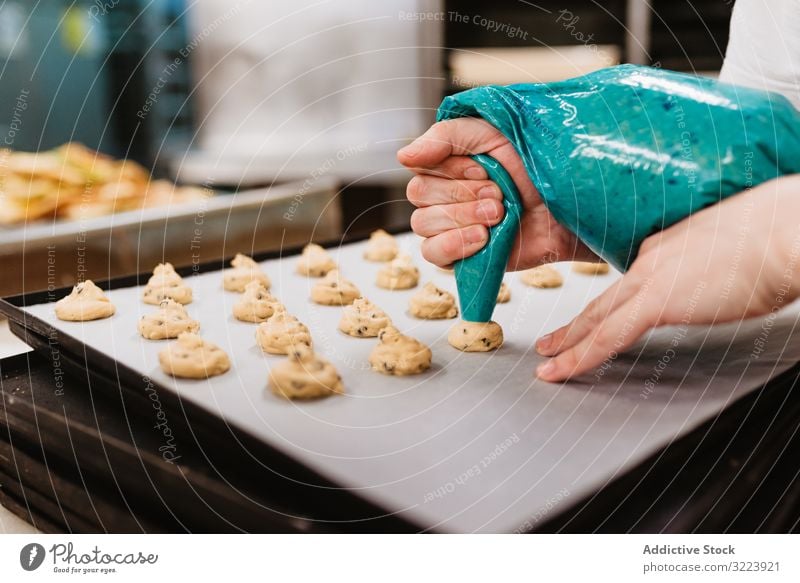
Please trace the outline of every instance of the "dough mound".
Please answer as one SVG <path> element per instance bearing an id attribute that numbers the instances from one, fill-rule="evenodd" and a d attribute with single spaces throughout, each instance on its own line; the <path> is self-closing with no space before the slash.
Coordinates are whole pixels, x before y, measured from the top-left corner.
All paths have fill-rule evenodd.
<path id="1" fill-rule="evenodd" d="M 301 255 L 296 264 L 296 270 L 298 274 L 313 277 L 323 277 L 330 271 L 337 268 L 336 264 L 324 248 L 316 244 L 309 244 L 303 250 Z"/>
<path id="2" fill-rule="evenodd" d="M 387 262 L 392 260 L 398 255 L 398 246 L 393 236 L 381 228 L 371 233 L 367 248 L 364 254 L 364 258 L 369 261 L 380 262 Z"/>
<path id="3" fill-rule="evenodd" d="M 269 289 L 271 285 L 271 280 L 261 269 L 258 264 L 251 257 L 241 254 L 237 254 L 231 262 L 232 268 L 225 271 L 223 278 L 223 288 L 228 291 L 243 293 L 250 282 L 259 282 L 264 288 Z"/>
<path id="4" fill-rule="evenodd" d="M 270 354 L 288 354 L 291 345 L 304 344 L 311 347 L 312 341 L 309 329 L 295 317 L 287 313 L 284 306 L 279 304 L 275 308 L 275 313 L 265 322 L 260 324 L 256 331 L 256 342 L 263 351 Z"/>
<path id="5" fill-rule="evenodd" d="M 341 277 L 338 270 L 335 269 L 328 272 L 326 276 L 312 287 L 311 294 L 311 300 L 318 304 L 330 306 L 339 306 L 352 304 L 354 300 L 361 296 L 361 294 L 357 287 L 351 282 Z"/>
<path id="6" fill-rule="evenodd" d="M 305 344 L 299 344 L 291 347 L 288 353 L 288 359 L 273 367 L 269 374 L 269 386 L 274 394 L 289 399 L 309 399 L 344 393 L 342 379 L 333 365 L 326 360 L 314 354 L 313 350 Z"/>
<path id="7" fill-rule="evenodd" d="M 572 262 L 572 271 L 576 273 L 587 275 L 603 275 L 609 273 L 609 265 L 604 262 Z"/>
<path id="8" fill-rule="evenodd" d="M 55 314 L 60 320 L 69 321 L 88 321 L 107 318 L 115 314 L 115 307 L 99 288 L 90 280 L 86 280 L 77 284 L 69 295 L 56 302 L 55 307 Z"/>
<path id="9" fill-rule="evenodd" d="M 559 272 L 554 268 L 548 265 L 544 265 L 523 271 L 520 275 L 520 280 L 526 285 L 537 288 L 559 288 L 563 283 L 563 278 Z"/>
<path id="10" fill-rule="evenodd" d="M 200 327 L 199 323 L 189 316 L 184 306 L 170 299 L 161 302 L 159 308 L 156 312 L 142 316 L 137 325 L 138 330 L 142 337 L 152 340 L 157 340 L 177 338 L 181 333 L 188 332 L 197 333 Z"/>
<path id="11" fill-rule="evenodd" d="M 179 335 L 177 341 L 170 344 L 159 353 L 159 362 L 162 369 L 165 373 L 176 377 L 194 379 L 200 379 L 218 375 L 227 372 L 230 368 L 230 360 L 226 353 L 216 345 L 191 332 L 186 332 Z"/>
<path id="12" fill-rule="evenodd" d="M 499 290 L 497 298 L 496 303 L 508 303 L 511 299 L 511 290 L 509 286 L 504 282 L 502 282 Z"/>
<path id="13" fill-rule="evenodd" d="M 143 299 L 144 303 L 154 305 L 159 305 L 166 299 L 171 299 L 181 304 L 188 304 L 192 302 L 192 290 L 185 284 L 183 280 L 175 271 L 173 266 L 169 263 L 164 263 L 156 266 L 143 292 Z"/>
<path id="14" fill-rule="evenodd" d="M 466 352 L 486 352 L 497 349 L 502 345 L 504 340 L 502 329 L 499 324 L 493 321 L 487 322 L 474 322 L 462 321 L 457 323 L 453 326 L 448 334 L 448 342 L 456 349 Z"/>
<path id="15" fill-rule="evenodd" d="M 425 319 L 448 319 L 456 317 L 458 313 L 455 297 L 450 293 L 437 287 L 435 284 L 429 282 L 420 290 L 411 297 L 409 305 L 409 310 L 412 315 L 418 318 Z"/>
<path id="16" fill-rule="evenodd" d="M 377 275 L 376 284 L 379 287 L 390 290 L 400 290 L 413 288 L 418 284 L 419 276 L 419 269 L 413 265 L 410 255 L 405 254 L 401 254 L 389 263 L 380 269 Z"/>
<path id="17" fill-rule="evenodd" d="M 369 356 L 370 365 L 374 370 L 383 374 L 401 376 L 421 373 L 431 367 L 432 352 L 427 346 L 415 339 L 401 334 L 394 326 L 388 326 L 379 333 L 379 342 Z"/>
<path id="18" fill-rule="evenodd" d="M 239 301 L 233 307 L 233 314 L 236 319 L 246 322 L 258 323 L 265 322 L 269 317 L 273 315 L 275 308 L 279 303 L 277 299 L 269 293 L 267 289 L 260 280 L 252 280 L 245 287 L 244 293 Z"/>
<path id="19" fill-rule="evenodd" d="M 381 329 L 391 325 L 391 321 L 385 312 L 372 303 L 367 299 L 362 297 L 355 300 L 353 304 L 344 308 L 341 319 L 339 323 L 339 330 L 351 336 L 367 338 L 368 337 L 377 337 Z"/>

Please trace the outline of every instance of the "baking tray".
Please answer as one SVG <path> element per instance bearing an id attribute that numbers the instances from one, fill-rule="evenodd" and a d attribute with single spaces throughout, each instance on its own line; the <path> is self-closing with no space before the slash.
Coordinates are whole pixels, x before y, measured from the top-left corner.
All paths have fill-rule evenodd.
<path id="1" fill-rule="evenodd" d="M 512 302 L 498 307 L 495 318 L 505 329 L 507 344 L 495 354 L 462 354 L 445 343 L 450 322 L 416 321 L 405 312 L 412 291 L 388 292 L 372 285 L 379 265 L 362 262 L 363 242 L 332 248 L 346 276 L 390 314 L 399 328 L 432 346 L 435 364 L 429 373 L 409 378 L 388 378 L 368 370 L 367 357 L 375 341 L 348 337 L 335 331 L 341 308 L 314 306 L 307 298 L 314 281 L 293 274 L 295 258 L 287 254 L 261 262 L 273 279 L 273 292 L 312 329 L 317 350 L 337 365 L 344 379 L 348 394 L 310 403 L 291 403 L 276 398 L 266 390 L 267 370 L 281 358 L 262 355 L 253 341 L 254 326 L 235 321 L 229 313 L 238 295 L 222 291 L 219 264 L 204 267 L 189 279 L 197 299 L 188 309 L 200 319 L 204 336 L 220 345 L 232 356 L 232 372 L 206 381 L 179 381 L 162 374 L 157 365 L 157 354 L 164 344 L 142 341 L 136 333 L 135 320 L 152 309 L 139 301 L 141 278 L 114 280 L 105 285 L 119 312 L 111 319 L 88 323 L 58 322 L 44 293 L 13 298 L 1 305 L 16 333 L 57 339 L 60 349 L 118 378 L 121 389 L 142 393 L 143 376 L 153 380 L 166 401 L 194 415 L 220 420 L 233 432 L 263 444 L 318 476 L 423 529 L 454 532 L 530 530 L 547 518 L 560 513 L 723 410 L 726 406 L 791 366 L 800 343 L 792 333 L 799 317 L 794 305 L 769 322 L 769 334 L 755 358 L 754 343 L 763 333 L 762 321 L 688 330 L 658 329 L 599 373 L 565 384 L 545 384 L 532 375 L 540 359 L 532 350 L 533 338 L 571 319 L 587 302 L 619 276 L 588 277 L 570 272 L 561 264 L 566 284 L 557 290 L 526 289 L 513 274 L 506 278 L 512 289 Z M 420 259 L 417 238 L 409 234 L 398 238 L 420 267 L 423 279 L 454 291 L 455 280 Z M 658 370 L 658 382 L 644 393 L 645 381 L 653 379 Z M 658 367 L 668 353 L 669 366 Z"/>
<path id="2" fill-rule="evenodd" d="M 292 505 L 283 504 L 268 476 L 250 475 L 255 464 L 242 464 L 220 476 L 218 463 L 201 457 L 182 457 L 180 475 L 157 455 L 158 439 L 147 416 L 127 415 L 120 398 L 101 388 L 86 395 L 77 379 L 68 378 L 60 395 L 53 394 L 56 386 L 49 362 L 38 353 L 0 360 L 0 392 L 4 413 L 0 418 L 0 504 L 3 492 L 24 502 L 5 507 L 47 532 L 261 532 L 324 532 L 352 526 L 352 522 L 333 525 L 309 517 L 321 496 L 298 496 Z M 796 366 L 727 409 L 566 512 L 559 513 L 536 528 L 536 532 L 706 532 L 793 532 L 800 519 L 798 468 L 794 461 L 800 452 L 800 366 Z M 373 532 L 398 532 L 399 526 L 376 520 L 357 525 Z M 111 491 L 112 507 L 95 505 L 91 500 L 107 498 Z M 88 496 L 91 502 L 66 507 L 69 500 Z M 10 455 L 3 456 L 3 441 L 13 446 Z M 43 463 L 21 463 L 25 455 Z M 209 486 L 224 496 L 208 496 Z M 180 454 L 186 454 L 186 443 L 180 442 Z M 294 484 L 287 484 L 292 495 L 298 491 Z"/>

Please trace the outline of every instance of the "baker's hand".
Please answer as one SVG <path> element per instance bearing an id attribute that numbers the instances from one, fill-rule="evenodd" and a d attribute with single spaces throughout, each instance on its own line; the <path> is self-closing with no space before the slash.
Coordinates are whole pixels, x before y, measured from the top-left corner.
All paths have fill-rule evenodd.
<path id="1" fill-rule="evenodd" d="M 765 315 L 784 306 L 797 297 L 800 281 L 794 273 L 800 268 L 800 174 L 773 180 L 714 205 L 647 239 L 631 268 L 621 279 L 588 305 L 571 323 L 540 339 L 535 347 L 540 354 L 552 357 L 537 369 L 538 377 L 548 381 L 560 381 L 592 369 L 629 347 L 650 328 L 663 325 L 720 323 Z"/>
<path id="2" fill-rule="evenodd" d="M 593 253 L 553 219 L 530 180 L 521 160 L 511 143 L 495 128 L 483 120 L 475 118 L 463 118 L 436 123 L 424 134 L 398 152 L 398 161 L 416 173 L 407 187 L 407 197 L 417 208 L 411 218 L 411 228 L 424 239 L 421 249 L 423 256 L 429 261 L 443 267 L 479 251 L 488 241 L 488 228 L 500 222 L 504 215 L 501 191 L 495 183 L 489 180 L 485 170 L 468 156 L 483 153 L 492 156 L 507 170 L 519 190 L 524 208 L 520 231 L 509 261 L 509 269 L 524 269 L 544 263 L 570 259 L 596 259 Z"/>

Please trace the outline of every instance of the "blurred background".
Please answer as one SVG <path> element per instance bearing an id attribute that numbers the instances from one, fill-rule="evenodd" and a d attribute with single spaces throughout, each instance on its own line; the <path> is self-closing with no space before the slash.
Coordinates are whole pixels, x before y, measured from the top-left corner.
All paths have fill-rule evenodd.
<path id="1" fill-rule="evenodd" d="M 714 76 L 723 62 L 732 2 L 713 0 L 522 1 L 298 0 L 290 3 L 265 0 L 8 0 L 0 4 L 0 132 L 3 150 L 0 164 L 0 258 L 11 274 L 0 286 L 3 295 L 73 282 L 79 270 L 88 277 L 100 278 L 147 270 L 163 256 L 177 264 L 199 263 L 230 255 L 362 234 L 376 228 L 403 229 L 411 211 L 403 196 L 408 176 L 395 162 L 395 151 L 429 126 L 443 95 L 486 83 L 545 82 L 567 78 L 626 61 Z"/>

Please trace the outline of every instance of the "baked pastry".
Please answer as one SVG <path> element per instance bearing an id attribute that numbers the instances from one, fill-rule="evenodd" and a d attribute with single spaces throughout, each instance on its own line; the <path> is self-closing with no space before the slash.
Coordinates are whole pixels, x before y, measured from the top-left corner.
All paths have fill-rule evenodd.
<path id="1" fill-rule="evenodd" d="M 379 342 L 369 356 L 370 365 L 374 370 L 383 374 L 400 376 L 418 374 L 430 368 L 432 359 L 432 353 L 429 347 L 415 339 L 401 334 L 395 327 L 390 325 L 379 332 Z"/>
<path id="2" fill-rule="evenodd" d="M 273 393 L 288 399 L 308 399 L 324 397 L 333 394 L 340 394 L 344 392 L 342 380 L 334 366 L 327 360 L 315 354 L 307 344 L 298 344 L 291 347 L 288 352 L 288 359 L 274 366 L 269 373 L 269 386 Z"/>
<path id="3" fill-rule="evenodd" d="M 256 341 L 262 351 L 272 354 L 287 354 L 290 347 L 297 344 L 305 344 L 312 347 L 312 339 L 308 328 L 295 317 L 287 313 L 284 306 L 279 304 L 275 308 L 274 314 L 265 322 L 260 324 L 256 330 Z"/>
<path id="4" fill-rule="evenodd" d="M 504 340 L 502 329 L 499 324 L 493 321 L 487 322 L 474 322 L 462 321 L 457 323 L 453 326 L 448 334 L 448 341 L 453 347 L 465 352 L 485 352 L 497 349 L 502 345 Z"/>
<path id="5" fill-rule="evenodd" d="M 77 284 L 69 295 L 57 301 L 55 305 L 55 314 L 60 320 L 71 321 L 88 321 L 107 318 L 115 314 L 115 307 L 105 295 L 102 290 L 90 280 L 86 280 Z"/>
<path id="6" fill-rule="evenodd" d="M 311 277 L 323 277 L 330 271 L 337 268 L 336 264 L 325 249 L 318 245 L 313 243 L 307 245 L 303 250 L 301 255 L 297 262 L 296 267 L 297 273 Z"/>
<path id="7" fill-rule="evenodd" d="M 260 280 L 252 280 L 245 287 L 244 293 L 241 298 L 233 307 L 233 314 L 236 319 L 246 322 L 258 323 L 265 322 L 269 317 L 273 315 L 275 308 L 279 303 L 277 299 L 269 293 L 268 289 L 264 286 Z"/>
<path id="8" fill-rule="evenodd" d="M 609 273 L 609 267 L 608 263 L 602 262 L 581 262 L 577 261 L 572 263 L 572 272 L 588 275 L 601 275 Z"/>
<path id="9" fill-rule="evenodd" d="M 371 233 L 367 248 L 364 253 L 364 258 L 369 261 L 380 262 L 385 262 L 393 260 L 398 255 L 398 246 L 394 237 L 381 228 Z"/>
<path id="10" fill-rule="evenodd" d="M 409 311 L 413 316 L 423 319 L 447 319 L 456 317 L 458 313 L 455 297 L 451 293 L 439 288 L 434 284 L 429 282 L 421 289 L 411 297 L 409 304 Z"/>
<path id="11" fill-rule="evenodd" d="M 144 289 L 142 298 L 145 304 L 159 305 L 166 299 L 171 299 L 181 304 L 189 304 L 192 300 L 192 290 L 184 282 L 180 275 L 176 273 L 173 266 L 169 263 L 163 263 L 156 266 L 153 273 Z"/>
<path id="12" fill-rule="evenodd" d="M 508 303 L 511 299 L 511 290 L 509 286 L 504 282 L 502 282 L 499 290 L 497 298 L 496 303 Z"/>
<path id="13" fill-rule="evenodd" d="M 254 281 L 260 283 L 264 288 L 269 289 L 271 285 L 270 279 L 261 269 L 258 263 L 254 261 L 251 257 L 241 254 L 237 254 L 231 262 L 232 268 L 225 271 L 223 275 L 223 286 L 225 290 L 241 293 L 245 291 L 247 284 Z"/>
<path id="14" fill-rule="evenodd" d="M 410 255 L 405 254 L 401 254 L 378 271 L 376 285 L 382 288 L 392 290 L 400 290 L 413 288 L 418 284 L 419 276 L 419 269 L 413 265 Z"/>
<path id="15" fill-rule="evenodd" d="M 544 265 L 523 271 L 520 275 L 520 280 L 526 285 L 538 288 L 555 288 L 560 287 L 563 283 L 563 278 L 559 271 L 548 265 Z"/>
<path id="16" fill-rule="evenodd" d="M 166 347 L 159 353 L 159 362 L 162 369 L 165 373 L 175 377 L 194 379 L 201 379 L 225 373 L 230 369 L 230 360 L 226 353 L 216 345 L 191 332 L 180 333 L 177 340 Z"/>
<path id="17" fill-rule="evenodd" d="M 156 340 L 177 338 L 181 333 L 188 332 L 197 333 L 200 327 L 199 323 L 191 318 L 183 305 L 167 298 L 159 304 L 159 309 L 155 312 L 142 316 L 137 324 L 137 328 L 142 337 L 152 340 Z"/>
<path id="18" fill-rule="evenodd" d="M 361 297 L 357 299 L 350 305 L 344 308 L 339 324 L 339 330 L 351 336 L 367 338 L 368 337 L 377 337 L 381 329 L 390 325 L 391 321 L 387 314 L 366 298 Z"/>
<path id="19" fill-rule="evenodd" d="M 328 272 L 323 279 L 314 285 L 311 290 L 311 300 L 318 304 L 331 306 L 334 305 L 349 305 L 362 294 L 352 282 L 341 277 L 338 270 L 335 269 Z"/>

